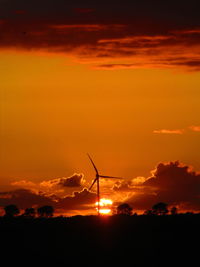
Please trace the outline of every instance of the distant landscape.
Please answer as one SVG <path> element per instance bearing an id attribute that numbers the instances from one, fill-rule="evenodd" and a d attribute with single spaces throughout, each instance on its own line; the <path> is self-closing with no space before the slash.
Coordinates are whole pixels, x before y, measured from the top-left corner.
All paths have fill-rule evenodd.
<path id="1" fill-rule="evenodd" d="M 31 216 L 4 216 L 0 218 L 0 234 L 3 247 L 1 255 L 1 260 L 6 260 L 7 264 L 20 264 L 24 266 L 30 263 L 47 266 L 53 264 L 56 266 L 70 266 L 71 262 L 76 266 L 84 265 L 91 266 L 100 265 L 141 266 L 171 266 L 189 261 L 191 263 L 197 259 L 199 247 L 199 238 L 200 214 L 186 213 L 185 214 L 163 215 L 137 215 L 119 214 L 111 216 L 93 216 L 53 217 L 40 216 L 35 218 Z"/>

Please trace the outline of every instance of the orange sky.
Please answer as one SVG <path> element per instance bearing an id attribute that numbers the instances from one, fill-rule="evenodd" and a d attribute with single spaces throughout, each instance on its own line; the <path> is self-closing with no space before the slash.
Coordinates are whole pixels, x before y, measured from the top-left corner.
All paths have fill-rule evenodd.
<path id="1" fill-rule="evenodd" d="M 200 161 L 196 149 L 199 143 L 199 134 L 187 128 L 192 125 L 199 125 L 199 93 L 198 89 L 200 84 L 199 73 L 188 73 L 181 71 L 155 70 L 94 70 L 88 65 L 77 64 L 71 59 L 61 56 L 42 55 L 35 53 L 11 52 L 2 52 L 0 56 L 1 60 L 1 74 L 3 79 L 1 92 L 2 110 L 1 137 L 2 156 L 1 177 L 16 178 L 43 179 L 70 175 L 74 172 L 83 172 L 90 178 L 92 172 L 85 152 L 91 153 L 101 169 L 107 173 L 129 177 L 135 177 L 139 175 L 146 175 L 159 161 L 180 160 L 198 168 Z M 183 134 L 155 134 L 154 130 L 167 129 L 171 130 L 184 129 Z"/>
<path id="2" fill-rule="evenodd" d="M 48 16 L 43 20 L 36 19 L 27 6 L 24 10 L 20 7 L 21 12 L 6 13 L 0 17 L 0 22 L 2 43 L 0 47 L 0 74 L 1 78 L 0 117 L 0 146 L 1 192 L 11 191 L 21 187 L 33 190 L 39 189 L 64 196 L 88 187 L 94 177 L 94 171 L 85 153 L 90 153 L 102 173 L 108 175 L 123 176 L 127 182 L 139 176 L 147 178 L 151 176 L 151 170 L 155 169 L 159 162 L 179 161 L 193 166 L 195 171 L 200 171 L 200 160 L 198 149 L 200 142 L 200 108 L 199 104 L 200 92 L 199 54 L 200 48 L 198 40 L 200 33 L 198 25 L 187 26 L 185 22 L 178 21 L 171 24 L 165 21 L 161 30 L 155 22 L 157 18 L 153 12 L 154 20 L 151 25 L 138 19 L 138 29 L 131 29 L 132 22 L 125 21 L 124 17 L 114 17 L 111 23 L 104 13 L 105 20 L 102 24 L 100 17 L 92 17 L 95 8 L 75 9 L 68 20 Z M 41 187 L 41 182 L 70 177 L 75 173 L 84 175 L 84 184 L 79 188 L 72 188 L 65 192 L 57 188 L 49 191 Z M 113 193 L 112 189 L 114 183 L 103 185 L 102 190 L 108 198 L 121 202 L 133 193 Z M 15 182 L 19 182 L 17 188 Z"/>
<path id="3" fill-rule="evenodd" d="M 3 51 L 0 55 L 2 81 L 1 95 L 1 190 L 11 189 L 10 183 L 14 181 L 25 180 L 36 182 L 70 176 L 74 173 L 83 173 L 88 185 L 94 176 L 94 172 L 86 155 L 88 151 L 93 157 L 100 170 L 105 174 L 121 176 L 131 179 L 140 176 L 148 177 L 152 169 L 160 162 L 176 160 L 192 165 L 199 171 L 200 158 L 196 149 L 199 144 L 199 132 L 188 127 L 199 124 L 199 93 L 198 89 L 200 84 L 199 73 L 154 69 L 98 70 L 91 68 L 90 64 L 83 65 L 76 63 L 75 59 L 65 57 L 61 55 L 53 55 L 32 53 Z M 161 132 L 166 128 L 168 132 Z M 112 198 L 112 191 L 109 196 Z"/>

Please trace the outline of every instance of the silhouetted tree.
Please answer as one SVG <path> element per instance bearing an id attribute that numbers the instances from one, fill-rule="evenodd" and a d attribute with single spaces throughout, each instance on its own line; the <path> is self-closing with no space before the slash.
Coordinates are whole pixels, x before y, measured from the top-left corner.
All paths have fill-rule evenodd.
<path id="1" fill-rule="evenodd" d="M 165 215 L 169 212 L 168 210 L 168 206 L 167 204 L 163 202 L 158 202 L 160 203 L 157 203 L 154 205 L 152 207 L 153 214 L 158 215 Z"/>
<path id="2" fill-rule="evenodd" d="M 149 209 L 150 210 L 146 210 L 144 213 L 144 215 L 154 215 L 153 210 Z"/>
<path id="3" fill-rule="evenodd" d="M 20 212 L 17 206 L 13 204 L 9 205 L 8 205 L 4 207 L 5 215 L 5 216 L 9 217 L 13 217 L 18 215 Z"/>
<path id="4" fill-rule="evenodd" d="M 39 207 L 37 210 L 37 212 L 40 217 L 44 217 L 48 218 L 53 217 L 54 209 L 52 206 L 41 206 L 43 207 Z"/>
<path id="5" fill-rule="evenodd" d="M 171 213 L 171 215 L 175 215 L 178 214 L 178 209 L 176 207 L 172 207 L 170 211 Z"/>
<path id="6" fill-rule="evenodd" d="M 25 209 L 25 211 L 23 215 L 25 217 L 30 218 L 34 218 L 36 214 L 36 212 L 34 208 L 29 208 Z"/>
<path id="7" fill-rule="evenodd" d="M 117 214 L 130 215 L 132 215 L 132 210 L 133 210 L 131 206 L 129 204 L 125 203 L 121 204 L 117 207 Z"/>

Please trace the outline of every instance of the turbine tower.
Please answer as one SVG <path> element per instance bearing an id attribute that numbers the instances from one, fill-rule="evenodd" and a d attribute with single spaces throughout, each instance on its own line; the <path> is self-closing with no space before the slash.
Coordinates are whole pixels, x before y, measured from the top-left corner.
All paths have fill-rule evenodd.
<path id="1" fill-rule="evenodd" d="M 107 178 L 111 179 L 109 178 L 114 179 L 122 179 L 124 178 L 111 176 L 100 175 L 97 168 L 94 163 L 92 159 L 89 154 L 87 154 L 94 168 L 96 173 L 96 177 L 93 181 L 89 189 L 89 191 L 91 190 L 95 183 L 97 183 L 97 198 L 98 204 L 97 208 L 98 212 L 98 215 L 100 215 L 100 182 L 99 184 L 100 178 L 104 178 L 107 179 Z"/>

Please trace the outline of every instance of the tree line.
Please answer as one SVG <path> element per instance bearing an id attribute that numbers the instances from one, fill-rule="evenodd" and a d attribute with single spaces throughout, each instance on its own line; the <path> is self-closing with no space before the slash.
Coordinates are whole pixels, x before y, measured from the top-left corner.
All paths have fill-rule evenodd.
<path id="1" fill-rule="evenodd" d="M 42 218 L 52 218 L 54 215 L 55 210 L 54 210 L 53 206 L 49 206 L 49 205 L 42 206 L 36 209 L 31 207 L 32 208 L 26 208 L 22 214 L 20 216 L 20 211 L 18 207 L 16 205 L 12 204 L 4 207 L 5 217 L 14 217 L 18 216 L 28 218 L 35 218 L 36 216 Z M 145 211 L 143 215 L 165 215 L 169 214 L 174 215 L 178 214 L 178 210 L 175 206 L 170 209 L 168 208 L 168 204 L 167 204 L 163 202 L 159 202 L 152 206 L 152 208 Z M 114 210 L 113 211 L 113 215 L 126 215 L 130 216 L 133 215 L 137 215 L 137 213 L 133 213 L 133 208 L 127 203 L 122 203 Z"/>
<path id="2" fill-rule="evenodd" d="M 169 211 L 168 204 L 163 202 L 159 202 L 159 203 L 154 204 L 151 209 L 146 210 L 144 213 L 144 215 L 166 215 L 170 213 L 171 215 L 175 215 L 179 212 L 178 211 L 177 207 L 172 207 Z M 132 215 L 137 215 L 137 213 L 135 213 L 133 214 L 133 208 L 127 203 L 122 203 L 124 204 L 120 204 L 117 208 L 117 210 L 116 214 Z"/>
<path id="3" fill-rule="evenodd" d="M 54 209 L 52 206 L 44 205 L 46 206 L 42 206 L 38 208 L 37 209 L 37 210 L 31 207 L 32 208 L 26 208 L 22 214 L 20 216 L 22 217 L 31 218 L 35 218 L 36 216 L 41 217 L 49 218 L 53 217 L 54 213 Z M 16 205 L 12 204 L 4 207 L 4 212 L 5 212 L 4 216 L 7 217 L 14 217 L 19 216 L 20 213 L 20 211 L 18 207 Z"/>

